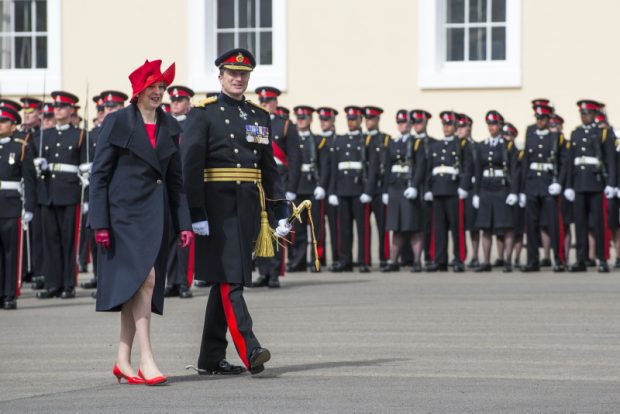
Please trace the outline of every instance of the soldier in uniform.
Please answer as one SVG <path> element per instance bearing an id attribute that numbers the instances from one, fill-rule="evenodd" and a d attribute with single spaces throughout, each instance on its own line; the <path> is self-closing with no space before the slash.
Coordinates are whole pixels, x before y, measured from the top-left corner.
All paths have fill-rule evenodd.
<path id="1" fill-rule="evenodd" d="M 287 119 L 277 116 L 274 112 L 278 105 L 278 97 L 281 93 L 276 87 L 264 86 L 255 89 L 260 105 L 270 113 L 272 137 L 273 153 L 277 167 L 284 184 L 286 201 L 295 201 L 297 197 L 296 193 L 301 173 L 301 165 L 300 139 L 295 126 Z M 259 273 L 257 280 L 253 283 L 253 287 L 265 287 L 276 288 L 280 287 L 279 277 L 284 275 L 285 269 L 285 248 L 279 247 L 276 251 L 276 255 L 272 258 L 258 258 L 257 262 Z"/>
<path id="2" fill-rule="evenodd" d="M 20 292 L 22 254 L 24 250 L 24 246 L 22 226 L 30 222 L 32 218 L 36 202 L 35 188 L 36 182 L 36 175 L 33 162 L 32 154 L 27 148 L 27 142 L 23 139 L 15 137 L 17 128 L 21 121 L 19 113 L 7 107 L 1 107 L 0 112 L 0 264 L 0 307 L 7 310 L 17 309 L 17 298 Z"/>
<path id="3" fill-rule="evenodd" d="M 367 180 L 368 154 L 365 139 L 361 130 L 361 126 L 363 115 L 363 109 L 357 106 L 346 106 L 345 110 L 349 131 L 345 134 L 337 136 L 331 148 L 331 166 L 329 195 L 328 200 L 331 205 L 338 206 L 339 220 L 339 257 L 332 267 L 333 272 L 353 271 L 353 220 L 356 224 L 357 234 L 359 272 L 364 273 L 369 272 L 370 259 L 369 224 L 370 204 L 372 191 Z"/>
<path id="4" fill-rule="evenodd" d="M 595 115 L 599 108 L 599 104 L 591 100 L 582 100 L 577 103 L 580 111 L 582 124 L 572 132 L 571 137 L 570 150 L 568 156 L 567 187 L 564 194 L 567 199 L 575 202 L 574 207 L 577 248 L 577 262 L 570 266 L 570 272 L 583 272 L 587 270 L 586 263 L 588 256 L 588 218 L 592 215 L 599 272 L 608 272 L 609 268 L 605 256 L 605 225 L 603 213 L 604 209 L 604 198 L 609 199 L 615 196 L 616 178 L 615 151 L 613 139 L 609 139 L 607 130 L 598 128 L 594 120 Z"/>
<path id="5" fill-rule="evenodd" d="M 571 226 L 574 222 L 573 205 L 574 203 L 570 201 L 562 194 L 559 198 L 562 225 L 560 230 L 560 235 L 563 235 L 563 246 L 565 263 L 568 263 L 569 255 L 572 243 L 572 239 Z M 549 126 L 549 130 L 554 133 L 558 133 L 563 135 L 563 128 L 564 120 L 560 115 L 553 113 L 550 117 Z M 566 148 L 570 142 L 567 137 L 564 137 L 565 141 L 565 155 L 568 156 L 568 152 Z M 560 183 L 564 189 L 566 187 L 567 173 L 564 173 L 564 182 Z M 567 165 L 565 165 L 565 170 L 569 169 Z"/>
<path id="6" fill-rule="evenodd" d="M 470 151 L 464 148 L 467 141 L 458 139 L 455 135 L 456 127 L 456 114 L 452 111 L 442 111 L 440 116 L 443 127 L 444 139 L 431 142 L 429 146 L 429 156 L 427 160 L 426 182 L 424 200 L 432 201 L 435 261 L 425 266 L 428 272 L 446 271 L 448 266 L 448 231 L 452 233 L 453 249 L 453 271 L 458 272 L 463 272 L 466 255 L 466 246 L 464 232 L 464 204 L 463 200 L 467 198 L 468 193 L 465 189 L 471 181 L 471 176 L 466 173 L 470 171 Z"/>
<path id="7" fill-rule="evenodd" d="M 382 268 L 381 272 L 390 272 L 399 270 L 398 258 L 405 243 L 409 241 L 413 259 L 412 272 L 422 272 L 422 267 L 420 262 L 424 236 L 423 231 L 423 224 L 425 219 L 422 213 L 422 204 L 419 196 L 425 173 L 425 156 L 422 145 L 422 140 L 411 136 L 411 124 L 407 110 L 402 109 L 397 112 L 396 121 L 401 135 L 390 142 L 387 150 L 385 167 L 386 175 L 383 190 L 383 197 L 387 202 L 388 209 L 386 226 L 387 230 L 393 232 L 390 259 L 387 265 Z"/>
<path id="8" fill-rule="evenodd" d="M 23 134 L 30 134 L 32 139 L 37 135 L 41 126 L 41 109 L 43 102 L 38 99 L 30 97 L 23 97 L 19 99 L 23 106 L 24 117 L 23 118 L 23 122 L 19 130 Z"/>
<path id="9" fill-rule="evenodd" d="M 275 115 L 285 119 L 288 120 L 290 117 L 290 111 L 288 108 L 281 106 L 277 106 L 274 112 Z"/>
<path id="10" fill-rule="evenodd" d="M 56 123 L 56 119 L 54 113 L 54 107 L 53 103 L 49 102 L 45 102 L 42 107 L 42 112 L 41 129 L 45 130 L 46 129 L 55 127 Z"/>
<path id="11" fill-rule="evenodd" d="M 514 213 L 513 232 L 513 247 L 512 255 L 514 267 L 521 270 L 520 258 L 523 245 L 523 238 L 525 231 L 525 199 L 520 195 L 523 193 L 519 193 L 519 201 L 513 208 Z M 504 140 L 512 143 L 517 153 L 517 175 L 519 182 L 518 187 L 521 187 L 522 163 L 523 151 L 518 149 L 516 142 L 518 135 L 518 130 L 511 122 L 505 122 L 501 130 L 501 134 Z"/>
<path id="12" fill-rule="evenodd" d="M 75 297 L 75 287 L 77 280 L 77 240 L 79 232 L 80 208 L 82 185 L 78 174 L 80 165 L 86 162 L 85 132 L 69 124 L 79 97 L 67 92 L 57 91 L 51 94 L 54 101 L 54 112 L 57 123 L 55 127 L 44 130 L 41 157 L 35 158 L 35 165 L 41 173 L 38 182 L 38 201 L 41 206 L 43 227 L 45 290 L 37 294 L 39 298 L 44 299 L 59 296 L 66 299 Z"/>
<path id="13" fill-rule="evenodd" d="M 501 257 L 504 261 L 504 272 L 512 272 L 512 266 L 511 256 L 513 245 L 514 207 L 518 201 L 518 188 L 519 184 L 517 164 L 518 152 L 515 148 L 513 142 L 507 141 L 502 137 L 501 132 L 504 120 L 501 114 L 495 110 L 491 110 L 484 116 L 491 136 L 476 146 L 475 180 L 473 206 L 478 209 L 476 226 L 483 231 L 482 238 L 484 262 L 475 271 L 480 272 L 491 271 L 490 255 L 493 235 L 500 231 L 505 241 L 505 257 Z"/>
<path id="14" fill-rule="evenodd" d="M 195 253 L 206 256 L 206 275 L 212 285 L 207 306 L 198 369 L 200 374 L 240 374 L 243 368 L 230 365 L 225 359 L 227 343 L 226 332 L 228 327 L 240 357 L 247 369 L 253 374 L 261 372 L 270 357 L 269 351 L 261 346 L 252 329 L 252 321 L 243 296 L 243 288 L 251 285 L 253 242 L 257 240 L 265 244 L 254 249 L 271 246 L 266 200 L 280 200 L 270 203 L 272 216 L 277 220 L 276 236 L 285 237 L 292 227 L 288 224 L 288 208 L 284 200 L 284 188 L 274 160 L 272 141 L 274 132 L 271 128 L 270 114 L 260 106 L 245 99 L 244 95 L 255 60 L 251 53 L 244 49 L 233 49 L 218 57 L 215 63 L 220 69 L 219 79 L 223 90 L 218 96 L 202 101 L 199 113 L 188 118 L 181 142 L 184 181 L 195 233 L 208 237 L 206 251 Z M 260 229 L 257 239 L 257 226 L 260 220 Z M 255 254 L 269 254 L 265 250 Z"/>
<path id="15" fill-rule="evenodd" d="M 162 103 L 161 106 L 165 113 L 171 113 L 171 107 L 170 103 Z"/>

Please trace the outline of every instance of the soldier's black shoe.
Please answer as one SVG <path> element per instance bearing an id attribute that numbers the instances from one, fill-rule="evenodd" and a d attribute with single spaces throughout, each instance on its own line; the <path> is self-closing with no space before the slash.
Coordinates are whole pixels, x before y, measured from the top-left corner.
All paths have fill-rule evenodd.
<path id="1" fill-rule="evenodd" d="M 493 267 L 503 267 L 505 265 L 505 261 L 502 259 L 498 259 L 500 258 L 496 259 L 494 263 L 493 262 Z"/>
<path id="2" fill-rule="evenodd" d="M 569 267 L 569 272 L 585 272 L 587 271 L 587 267 L 585 263 L 583 262 L 578 262 L 576 263 L 575 263 Z"/>
<path id="3" fill-rule="evenodd" d="M 75 289 L 73 288 L 64 289 L 60 296 L 63 299 L 68 299 L 75 298 Z"/>
<path id="4" fill-rule="evenodd" d="M 172 286 L 166 286 L 165 289 L 164 293 L 164 297 L 168 298 L 169 297 L 174 297 L 179 296 L 179 292 L 178 285 L 174 285 Z"/>
<path id="5" fill-rule="evenodd" d="M 616 259 L 614 266 L 615 269 L 620 269 L 620 258 L 618 259 Z"/>
<path id="6" fill-rule="evenodd" d="M 457 273 L 461 273 L 465 271 L 465 267 L 463 263 L 459 261 L 454 261 L 452 266 L 453 268 L 453 272 Z"/>
<path id="7" fill-rule="evenodd" d="M 387 263 L 387 265 L 383 266 L 380 270 L 380 272 L 386 273 L 391 272 L 396 272 L 400 270 L 400 266 L 396 263 Z"/>
<path id="8" fill-rule="evenodd" d="M 179 297 L 182 298 L 192 298 L 193 296 L 193 294 L 187 285 L 181 285 L 179 288 Z"/>
<path id="9" fill-rule="evenodd" d="M 22 280 L 22 282 L 27 283 L 31 283 L 32 281 L 33 276 L 32 272 L 26 272 L 23 277 Z"/>
<path id="10" fill-rule="evenodd" d="M 585 264 L 586 267 L 592 267 L 596 266 L 596 264 L 595 260 L 591 259 L 586 259 Z"/>
<path id="11" fill-rule="evenodd" d="M 96 289 L 97 287 L 97 279 L 95 278 L 91 278 L 89 281 L 81 283 L 80 286 L 81 288 L 86 289 Z"/>
<path id="12" fill-rule="evenodd" d="M 515 261 L 513 265 L 514 269 L 521 270 L 522 268 L 522 267 L 519 261 Z"/>
<path id="13" fill-rule="evenodd" d="M 351 272 L 353 271 L 353 267 L 351 264 L 347 265 L 341 262 L 335 262 L 330 269 L 330 271 L 338 273 L 339 272 Z"/>
<path id="14" fill-rule="evenodd" d="M 280 288 L 280 284 L 278 276 L 274 278 L 270 278 L 268 281 L 268 285 L 266 285 L 270 288 Z"/>
<path id="15" fill-rule="evenodd" d="M 44 276 L 40 276 L 35 276 L 32 278 L 32 282 L 31 287 L 33 290 L 39 290 L 44 289 L 45 281 L 45 280 Z"/>
<path id="16" fill-rule="evenodd" d="M 421 264 L 418 262 L 412 264 L 411 272 L 415 273 L 419 273 L 423 271 Z"/>
<path id="17" fill-rule="evenodd" d="M 62 288 L 58 288 L 60 289 L 45 290 L 40 292 L 37 292 L 37 298 L 41 299 L 45 299 L 57 297 L 60 297 L 63 291 Z"/>
<path id="18" fill-rule="evenodd" d="M 218 364 L 216 368 L 212 369 L 198 369 L 197 371 L 199 375 L 239 375 L 245 371 L 245 367 L 230 364 L 226 359 L 222 359 Z"/>
<path id="19" fill-rule="evenodd" d="M 564 264 L 558 263 L 553 266 L 553 272 L 556 273 L 561 273 L 565 271 L 565 267 Z"/>
<path id="20" fill-rule="evenodd" d="M 492 271 L 492 267 L 490 263 L 481 263 L 475 270 L 474 268 L 474 272 L 490 272 Z"/>
<path id="21" fill-rule="evenodd" d="M 250 373 L 253 375 L 260 373 L 264 370 L 264 364 L 269 361 L 271 357 L 270 353 L 268 349 L 264 348 L 257 347 L 252 350 L 250 354 L 249 362 L 250 368 Z"/>
<path id="22" fill-rule="evenodd" d="M 598 267 L 598 273 L 609 273 L 610 271 L 608 264 L 606 261 L 600 261 Z"/>
<path id="23" fill-rule="evenodd" d="M 2 306 L 3 309 L 8 310 L 15 310 L 17 307 L 17 302 L 15 298 L 13 297 L 5 297 Z"/>
<path id="24" fill-rule="evenodd" d="M 447 271 L 447 265 L 441 265 L 432 262 L 427 265 L 426 264 L 425 270 L 426 272 L 430 272 Z"/>
<path id="25" fill-rule="evenodd" d="M 364 264 L 360 264 L 359 267 L 359 272 L 362 273 L 369 273 L 370 271 L 370 270 L 368 266 Z"/>
<path id="26" fill-rule="evenodd" d="M 473 259 L 468 263 L 468 267 L 471 269 L 474 269 L 481 265 L 478 259 Z"/>
<path id="27" fill-rule="evenodd" d="M 526 273 L 533 272 L 538 272 L 540 271 L 540 267 L 538 264 L 534 263 L 529 263 L 527 264 L 521 268 L 521 271 Z"/>
<path id="28" fill-rule="evenodd" d="M 308 269 L 307 268 L 305 264 L 301 264 L 297 265 L 287 264 L 286 269 L 287 272 L 304 272 Z"/>
<path id="29" fill-rule="evenodd" d="M 503 273 L 512 273 L 513 269 L 512 264 L 508 263 L 506 263 L 502 269 Z"/>
<path id="30" fill-rule="evenodd" d="M 389 263 L 389 261 L 383 260 L 381 260 L 380 263 L 380 268 L 386 267 Z"/>
<path id="31" fill-rule="evenodd" d="M 540 262 L 540 266 L 543 267 L 550 267 L 551 265 L 551 260 L 548 258 L 543 258 Z"/>
<path id="32" fill-rule="evenodd" d="M 259 275 L 259 277 L 252 283 L 252 287 L 265 287 L 267 286 L 269 281 L 269 277 L 265 275 Z"/>
<path id="33" fill-rule="evenodd" d="M 194 280 L 194 286 L 200 288 L 205 288 L 209 286 L 210 285 L 206 282 L 201 280 Z"/>

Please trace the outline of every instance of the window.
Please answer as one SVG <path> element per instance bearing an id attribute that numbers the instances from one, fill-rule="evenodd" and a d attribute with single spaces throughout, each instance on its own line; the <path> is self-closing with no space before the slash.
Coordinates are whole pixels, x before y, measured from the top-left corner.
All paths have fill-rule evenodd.
<path id="1" fill-rule="evenodd" d="M 45 85 L 46 92 L 60 87 L 60 67 L 59 63 L 60 37 L 60 0 L 0 0 L 0 76 L 2 80 L 2 94 L 25 94 L 42 93 Z"/>
<path id="2" fill-rule="evenodd" d="M 286 0 L 188 0 L 189 14 L 189 48 L 191 52 L 189 66 L 189 82 L 201 91 L 211 91 L 221 89 L 217 78 L 218 70 L 213 64 L 216 57 L 226 50 L 237 47 L 246 48 L 253 53 L 258 63 L 251 77 L 251 87 L 264 84 L 286 89 Z"/>
<path id="3" fill-rule="evenodd" d="M 521 16 L 521 0 L 421 0 L 419 11 L 419 36 L 420 44 L 419 67 L 419 85 L 423 88 L 463 88 L 496 87 L 519 87 L 521 83 L 521 52 L 520 48 Z"/>

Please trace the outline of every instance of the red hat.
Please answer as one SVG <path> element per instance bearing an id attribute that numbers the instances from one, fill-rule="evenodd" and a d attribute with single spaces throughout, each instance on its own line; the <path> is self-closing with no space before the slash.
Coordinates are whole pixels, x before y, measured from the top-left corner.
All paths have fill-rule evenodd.
<path id="1" fill-rule="evenodd" d="M 314 108 L 309 106 L 304 105 L 300 105 L 293 108 L 295 115 L 300 119 L 304 119 L 312 114 L 315 110 Z"/>
<path id="2" fill-rule="evenodd" d="M 275 115 L 284 118 L 289 119 L 290 114 L 290 110 L 288 108 L 281 106 L 277 106 L 274 112 Z"/>
<path id="3" fill-rule="evenodd" d="M 12 109 L 8 107 L 4 107 L 0 108 L 0 120 L 8 120 L 12 122 L 14 124 L 21 124 L 21 118 L 17 111 L 15 111 Z"/>
<path id="4" fill-rule="evenodd" d="M 344 108 L 344 110 L 347 115 L 347 119 L 355 119 L 359 117 L 363 116 L 363 109 L 357 106 L 348 106 Z"/>
<path id="5" fill-rule="evenodd" d="M 104 101 L 101 95 L 97 95 L 92 98 L 92 99 L 96 106 L 97 111 L 103 111 L 104 109 Z"/>
<path id="6" fill-rule="evenodd" d="M 485 117 L 485 119 L 487 124 L 502 124 L 504 123 L 504 119 L 503 117 L 498 111 L 494 110 L 489 110 L 491 111 L 488 111 Z"/>
<path id="7" fill-rule="evenodd" d="M 554 112 L 552 107 L 545 105 L 534 106 L 534 111 L 536 116 L 538 117 L 549 116 Z"/>
<path id="8" fill-rule="evenodd" d="M 320 120 L 327 120 L 332 118 L 333 117 L 334 119 L 337 114 L 338 116 L 338 112 L 336 109 L 329 107 L 318 107 L 317 110 L 319 117 Z"/>
<path id="9" fill-rule="evenodd" d="M 162 102 L 161 107 L 164 111 L 164 112 L 169 113 L 171 112 L 171 105 L 168 103 L 163 103 Z"/>
<path id="10" fill-rule="evenodd" d="M 177 100 L 184 98 L 188 99 L 194 96 L 194 91 L 188 87 L 179 85 L 175 85 L 168 88 L 168 92 L 172 101 Z"/>
<path id="11" fill-rule="evenodd" d="M 427 111 L 419 109 L 415 109 L 411 111 L 410 111 L 409 115 L 411 120 L 415 123 L 418 122 L 431 119 L 432 118 L 432 114 L 431 114 Z"/>
<path id="12" fill-rule="evenodd" d="M 454 124 L 456 121 L 456 113 L 453 111 L 444 111 L 440 113 L 440 117 L 442 124 Z"/>
<path id="13" fill-rule="evenodd" d="M 456 115 L 457 117 L 457 127 L 463 127 L 472 126 L 473 124 L 473 119 L 467 115 L 461 113 Z"/>
<path id="14" fill-rule="evenodd" d="M 551 106 L 550 100 L 545 98 L 540 98 L 532 100 L 532 107 L 534 108 L 538 106 Z"/>
<path id="15" fill-rule="evenodd" d="M 408 111 L 404 109 L 401 109 L 397 111 L 396 118 L 396 122 L 400 124 L 401 123 L 405 123 L 409 121 L 408 112 Z"/>
<path id="16" fill-rule="evenodd" d="M 598 123 L 607 123 L 607 117 L 605 113 L 603 112 L 598 112 L 595 117 L 595 122 Z"/>
<path id="17" fill-rule="evenodd" d="M 24 97 L 20 98 L 21 103 L 22 101 L 24 111 L 27 112 L 31 112 L 40 108 L 40 107 L 42 103 L 43 102 L 38 99 L 30 97 Z"/>
<path id="18" fill-rule="evenodd" d="M 162 61 L 158 59 L 150 62 L 147 59 L 144 64 L 133 71 L 129 76 L 132 87 L 132 96 L 130 101 L 133 102 L 139 93 L 143 91 L 148 87 L 158 82 L 164 82 L 166 86 L 171 84 L 173 82 L 175 75 L 175 63 L 172 63 L 162 74 L 161 69 L 161 65 Z"/>
<path id="19" fill-rule="evenodd" d="M 101 92 L 101 97 L 104 102 L 104 105 L 108 107 L 120 106 L 124 106 L 125 102 L 128 98 L 126 94 L 122 92 L 113 90 L 109 90 Z"/>
<path id="20" fill-rule="evenodd" d="M 258 96 L 259 101 L 263 102 L 272 99 L 276 99 L 281 93 L 281 91 L 277 88 L 269 86 L 262 86 L 255 89 L 255 92 Z"/>
<path id="21" fill-rule="evenodd" d="M 515 137 L 518 135 L 518 131 L 516 127 L 512 124 L 511 123 L 507 123 L 502 127 L 502 131 L 506 134 L 508 134 L 514 137 Z"/>
<path id="22" fill-rule="evenodd" d="M 598 102 L 591 100 L 581 100 L 577 102 L 580 111 L 597 111 L 599 110 L 601 106 Z"/>
<path id="23" fill-rule="evenodd" d="M 0 108 L 9 108 L 16 112 L 19 112 L 22 108 L 22 106 L 18 103 L 14 101 L 7 99 L 0 99 Z"/>
<path id="24" fill-rule="evenodd" d="M 44 118 L 49 118 L 54 116 L 54 110 L 53 106 L 54 104 L 50 102 L 46 102 L 42 104 L 41 108 L 42 114 Z"/>
<path id="25" fill-rule="evenodd" d="M 366 106 L 362 109 L 364 109 L 364 114 L 366 118 L 370 118 L 378 116 L 382 114 L 383 113 L 383 109 L 379 107 L 373 106 Z"/>
<path id="26" fill-rule="evenodd" d="M 78 103 L 79 99 L 77 96 L 71 93 L 63 91 L 54 91 L 50 93 L 54 102 L 54 106 L 67 105 L 76 108 L 80 108 L 76 104 Z"/>

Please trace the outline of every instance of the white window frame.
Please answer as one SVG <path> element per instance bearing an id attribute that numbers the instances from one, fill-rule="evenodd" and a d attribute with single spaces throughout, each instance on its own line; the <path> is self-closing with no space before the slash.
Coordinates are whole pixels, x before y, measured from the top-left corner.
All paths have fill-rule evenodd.
<path id="1" fill-rule="evenodd" d="M 219 71 L 213 62 L 217 57 L 217 45 L 216 32 L 217 16 L 216 12 L 217 0 L 188 0 L 188 48 L 189 54 L 188 77 L 189 83 L 195 90 L 203 92 L 219 91 L 221 87 L 217 78 Z M 272 46 L 273 56 L 271 65 L 259 65 L 252 73 L 248 90 L 261 85 L 267 85 L 276 87 L 283 91 L 287 90 L 287 55 L 286 0 L 272 0 Z"/>
<path id="2" fill-rule="evenodd" d="M 419 0 L 418 19 L 418 86 L 422 89 L 457 89 L 480 88 L 518 88 L 522 86 L 521 49 L 521 28 L 522 0 L 506 0 L 506 59 L 502 61 L 474 61 L 450 62 L 446 60 L 446 0 Z"/>
<path id="3" fill-rule="evenodd" d="M 25 95 L 36 96 L 45 93 L 49 96 L 50 91 L 60 89 L 61 85 L 61 0 L 47 0 L 47 68 L 17 69 L 0 69 L 1 91 L 2 95 Z"/>

